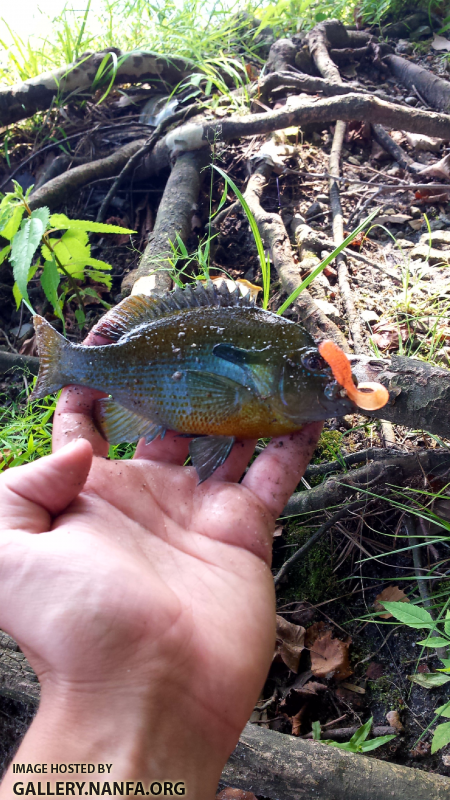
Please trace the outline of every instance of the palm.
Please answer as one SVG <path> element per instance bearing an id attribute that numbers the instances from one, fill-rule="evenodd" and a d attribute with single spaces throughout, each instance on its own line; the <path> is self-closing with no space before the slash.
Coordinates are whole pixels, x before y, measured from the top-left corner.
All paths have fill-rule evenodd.
<path id="1" fill-rule="evenodd" d="M 144 694 L 148 686 L 161 687 L 161 708 L 152 710 L 159 717 L 195 720 L 196 728 L 225 754 L 231 750 L 256 700 L 268 668 L 273 646 L 274 624 L 273 586 L 269 567 L 271 535 L 275 520 L 311 458 L 321 425 L 312 424 L 296 435 L 272 442 L 239 482 L 255 443 L 236 444 L 231 455 L 213 477 L 199 487 L 194 469 L 184 467 L 188 442 L 169 433 L 165 440 L 138 446 L 137 458 L 131 461 L 110 461 L 96 456 L 91 465 L 92 450 L 86 442 L 72 450 L 61 450 L 49 459 L 8 472 L 0 488 L 5 511 L 0 526 L 4 554 L 0 587 L 0 625 L 18 640 L 50 695 L 57 684 L 94 693 L 123 687 Z M 91 410 L 95 394 L 87 390 L 67 390 L 57 410 L 54 429 L 56 451 L 70 439 L 88 438 L 96 455 L 104 457 L 107 446 L 92 425 Z"/>

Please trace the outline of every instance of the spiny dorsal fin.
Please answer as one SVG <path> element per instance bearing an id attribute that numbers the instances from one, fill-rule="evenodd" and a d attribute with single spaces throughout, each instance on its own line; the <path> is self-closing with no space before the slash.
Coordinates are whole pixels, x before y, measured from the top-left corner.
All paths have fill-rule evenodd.
<path id="1" fill-rule="evenodd" d="M 182 312 L 189 309 L 201 307 L 218 307 L 253 306 L 254 302 L 248 295 L 243 297 L 237 285 L 231 293 L 224 280 L 218 287 L 211 280 L 204 284 L 198 281 L 194 289 L 190 284 L 183 288 L 178 287 L 172 292 L 162 298 L 142 295 L 133 295 L 126 298 L 103 317 L 91 331 L 97 334 L 107 337 L 113 341 L 117 341 L 126 333 L 145 323 L 148 323 L 160 317 Z"/>

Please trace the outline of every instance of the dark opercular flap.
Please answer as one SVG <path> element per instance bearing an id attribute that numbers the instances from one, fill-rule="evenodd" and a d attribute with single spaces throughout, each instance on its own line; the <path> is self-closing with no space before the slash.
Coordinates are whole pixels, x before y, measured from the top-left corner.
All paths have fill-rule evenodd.
<path id="1" fill-rule="evenodd" d="M 205 481 L 224 463 L 228 456 L 235 441 L 235 437 L 221 436 L 206 436 L 193 439 L 190 444 L 189 449 L 190 456 L 199 478 L 199 484 Z"/>
<path id="2" fill-rule="evenodd" d="M 222 359 L 240 365 L 251 365 L 266 364 L 270 357 L 269 351 L 269 347 L 259 350 L 244 349 L 228 343 L 219 343 L 213 347 L 213 354 Z"/>

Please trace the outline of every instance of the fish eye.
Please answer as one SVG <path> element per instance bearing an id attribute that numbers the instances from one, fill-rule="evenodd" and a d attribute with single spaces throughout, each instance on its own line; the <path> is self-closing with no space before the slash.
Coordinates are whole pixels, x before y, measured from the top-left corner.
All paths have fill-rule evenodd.
<path id="1" fill-rule="evenodd" d="M 301 361 L 304 368 L 310 371 L 321 371 L 325 370 L 327 366 L 324 360 L 317 351 L 311 351 L 306 353 L 301 357 Z"/>

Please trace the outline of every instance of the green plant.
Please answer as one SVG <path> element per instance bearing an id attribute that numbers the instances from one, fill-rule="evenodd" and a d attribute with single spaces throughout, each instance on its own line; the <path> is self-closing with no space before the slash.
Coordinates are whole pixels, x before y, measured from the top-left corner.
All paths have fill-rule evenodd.
<path id="1" fill-rule="evenodd" d="M 321 727 L 318 721 L 312 723 L 313 738 L 321 741 L 325 744 L 350 752 L 357 753 L 365 753 L 378 748 L 395 738 L 395 734 L 386 735 L 367 740 L 371 730 L 373 722 L 373 716 L 367 722 L 357 729 L 349 741 L 345 743 L 341 743 L 331 740 L 321 740 Z"/>
<path id="2" fill-rule="evenodd" d="M 430 635 L 417 643 L 422 646 L 428 648 L 441 648 L 450 646 L 450 611 L 447 607 L 444 618 L 435 621 L 429 612 L 420 606 L 402 602 L 383 602 L 382 604 L 385 608 L 396 620 L 413 629 L 424 629 L 430 631 Z M 430 689 L 447 684 L 450 680 L 450 658 L 440 658 L 443 667 L 438 669 L 435 673 L 416 674 L 411 676 L 411 680 L 421 686 Z M 439 724 L 434 731 L 431 746 L 431 752 L 433 753 L 450 743 L 450 722 Z M 450 701 L 437 709 L 435 718 L 429 727 L 441 716 L 450 718 Z M 436 631 L 439 635 L 433 635 Z M 450 604 L 449 599 L 446 605 Z"/>
<path id="3" fill-rule="evenodd" d="M 263 243 L 254 216 L 249 207 L 244 197 L 236 185 L 223 169 L 213 164 L 213 167 L 222 177 L 225 181 L 224 191 L 216 213 L 220 210 L 226 201 L 229 186 L 232 189 L 241 204 L 246 216 L 253 234 L 259 258 L 263 282 L 263 308 L 267 309 L 269 300 L 270 284 L 270 258 L 268 254 L 266 256 Z"/>
<path id="4" fill-rule="evenodd" d="M 8 405 L 0 406 L 0 471 L 23 464 L 49 454 L 51 450 L 51 422 L 57 399 L 53 396 L 26 405 L 26 395 L 24 389 L 16 401 L 11 403 L 6 396 L 0 398 L 4 403 L 8 402 Z"/>
<path id="5" fill-rule="evenodd" d="M 28 201 L 31 188 L 24 194 L 21 186 L 14 181 L 14 191 L 6 194 L 0 204 L 0 236 L 10 242 L 0 252 L 0 264 L 8 258 L 12 265 L 15 282 L 13 290 L 17 306 L 23 301 L 34 314 L 28 295 L 28 285 L 39 269 L 42 288 L 55 313 L 64 324 L 63 309 L 64 301 L 78 300 L 78 307 L 75 313 L 80 329 L 84 324 L 83 297 L 94 296 L 108 309 L 108 304 L 104 303 L 92 287 L 82 287 L 76 282 L 90 278 L 111 288 L 111 279 L 107 272 L 112 269 L 110 264 L 91 257 L 88 233 L 134 233 L 128 229 L 86 220 L 72 220 L 63 214 L 51 214 L 46 206 L 31 211 Z"/>

